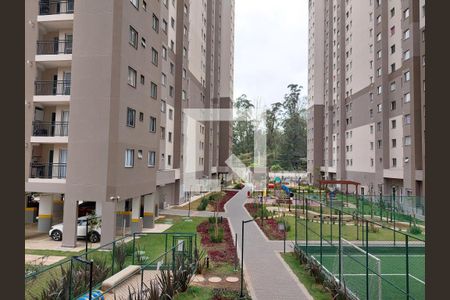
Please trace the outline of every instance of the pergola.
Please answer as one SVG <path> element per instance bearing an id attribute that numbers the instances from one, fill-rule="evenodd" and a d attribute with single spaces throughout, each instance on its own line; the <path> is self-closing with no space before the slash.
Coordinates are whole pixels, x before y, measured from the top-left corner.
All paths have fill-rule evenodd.
<path id="1" fill-rule="evenodd" d="M 347 205 L 348 203 L 348 187 L 349 185 L 353 185 L 355 186 L 356 194 L 356 200 L 358 197 L 358 187 L 360 184 L 359 182 L 347 180 L 319 180 L 319 192 L 321 195 L 322 186 L 326 187 L 325 188 L 329 185 L 337 185 L 335 184 L 345 185 L 346 187 L 346 191 Z M 320 194 L 320 198 L 321 200 L 321 196 Z"/>

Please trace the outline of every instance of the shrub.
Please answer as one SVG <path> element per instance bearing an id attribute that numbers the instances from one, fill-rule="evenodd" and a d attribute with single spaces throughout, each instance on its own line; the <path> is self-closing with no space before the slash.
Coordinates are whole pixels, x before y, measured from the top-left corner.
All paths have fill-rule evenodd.
<path id="1" fill-rule="evenodd" d="M 419 226 L 413 225 L 414 226 L 410 227 L 409 231 L 411 234 L 418 235 L 422 234 L 422 230 Z"/>
<path id="2" fill-rule="evenodd" d="M 215 230 L 214 226 L 210 226 L 209 230 L 210 238 L 213 243 L 221 243 L 223 239 L 223 228 L 221 227 L 220 226 L 217 235 L 215 234 Z"/>
<path id="3" fill-rule="evenodd" d="M 203 211 L 206 210 L 207 205 L 208 207 L 209 201 L 209 197 L 202 197 L 202 199 L 200 203 L 197 207 L 198 212 L 199 211 Z"/>

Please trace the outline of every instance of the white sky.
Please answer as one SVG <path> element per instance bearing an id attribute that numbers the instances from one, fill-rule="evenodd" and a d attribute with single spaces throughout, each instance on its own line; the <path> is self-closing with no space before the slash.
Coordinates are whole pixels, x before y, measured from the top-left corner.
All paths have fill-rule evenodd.
<path id="1" fill-rule="evenodd" d="M 283 97 L 287 91 L 287 84 L 296 83 L 303 86 L 302 95 L 306 95 L 307 91 L 308 51 L 308 0 L 235 0 L 235 34 L 234 97 L 236 98 L 243 94 L 247 95 L 249 99 L 260 100 L 262 105 L 269 105 L 274 102 L 283 100 Z"/>

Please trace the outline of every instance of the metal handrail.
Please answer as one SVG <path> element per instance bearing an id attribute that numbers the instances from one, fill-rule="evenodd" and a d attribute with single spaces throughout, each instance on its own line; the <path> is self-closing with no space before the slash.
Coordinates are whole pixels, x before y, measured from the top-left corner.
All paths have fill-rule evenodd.
<path id="1" fill-rule="evenodd" d="M 71 80 L 36 80 L 35 83 L 35 95 L 70 95 L 71 91 Z"/>
<path id="2" fill-rule="evenodd" d="M 37 121 L 33 121 L 32 127 L 33 125 L 32 135 L 35 136 L 44 136 L 48 137 L 63 136 L 68 136 L 68 127 L 69 123 L 67 122 L 51 122 Z"/>
<path id="3" fill-rule="evenodd" d="M 48 1 L 50 0 L 41 0 L 39 3 L 39 15 L 65 14 L 72 14 L 74 11 L 74 0 Z"/>
<path id="4" fill-rule="evenodd" d="M 39 55 L 72 54 L 72 47 L 73 41 L 70 39 L 66 39 L 62 40 L 53 40 L 55 41 L 47 40 L 41 40 L 37 41 L 36 46 L 37 44 L 37 54 Z"/>
<path id="5" fill-rule="evenodd" d="M 32 162 L 34 163 L 30 163 L 30 178 L 35 178 L 48 179 L 57 178 L 62 179 L 66 178 L 67 170 L 67 164 L 65 163 L 51 163 Z"/>

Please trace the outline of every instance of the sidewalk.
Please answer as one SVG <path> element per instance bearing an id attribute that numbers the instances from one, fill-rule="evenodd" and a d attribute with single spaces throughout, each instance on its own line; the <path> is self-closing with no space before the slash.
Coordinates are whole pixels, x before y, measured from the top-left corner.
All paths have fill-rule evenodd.
<path id="1" fill-rule="evenodd" d="M 246 283 L 249 291 L 252 298 L 258 300 L 266 300 L 313 299 L 306 289 L 300 282 L 281 257 L 279 253 L 283 251 L 283 244 L 278 242 L 272 242 L 267 240 L 255 223 L 251 222 L 245 225 L 244 266 L 244 271 Z M 238 234 L 238 251 L 240 257 L 241 242 L 241 220 L 251 220 L 251 217 L 243 206 L 245 202 L 248 188 L 245 187 L 231 199 L 225 206 L 226 214 L 229 220 L 232 232 Z M 290 243 L 287 243 L 286 251 L 290 251 Z"/>

